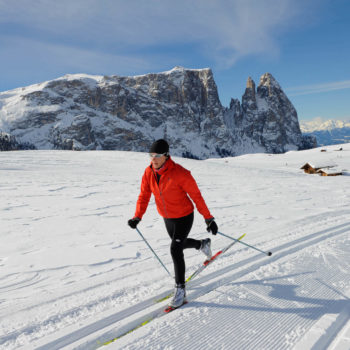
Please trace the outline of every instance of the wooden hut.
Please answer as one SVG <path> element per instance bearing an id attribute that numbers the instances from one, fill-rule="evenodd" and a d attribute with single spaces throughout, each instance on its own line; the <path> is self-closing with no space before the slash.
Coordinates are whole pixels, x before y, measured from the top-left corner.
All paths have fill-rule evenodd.
<path id="1" fill-rule="evenodd" d="M 316 174 L 319 170 L 324 169 L 329 169 L 335 167 L 336 165 L 331 163 L 327 164 L 315 164 L 311 163 L 307 162 L 309 163 L 305 163 L 300 169 L 304 170 L 305 173 L 312 174 Z"/>
<path id="2" fill-rule="evenodd" d="M 321 176 L 338 176 L 343 175 L 343 171 L 338 171 L 335 169 L 330 170 L 328 169 L 320 169 L 316 172 Z"/>
<path id="3" fill-rule="evenodd" d="M 316 169 L 309 163 L 307 163 L 300 168 L 300 169 L 304 170 L 305 173 L 312 174 L 316 173 Z"/>

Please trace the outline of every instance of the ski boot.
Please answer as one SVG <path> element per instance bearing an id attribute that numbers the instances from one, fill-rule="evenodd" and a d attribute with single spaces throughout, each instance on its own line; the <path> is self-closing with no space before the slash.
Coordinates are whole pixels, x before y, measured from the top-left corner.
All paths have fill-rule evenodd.
<path id="1" fill-rule="evenodd" d="M 175 288 L 174 294 L 172 300 L 169 302 L 168 307 L 169 310 L 175 309 L 181 306 L 187 302 L 186 295 L 185 285 L 183 284 L 178 284 L 180 285 L 176 285 Z"/>
<path id="2" fill-rule="evenodd" d="M 201 244 L 200 251 L 204 253 L 206 256 L 208 261 L 212 256 L 211 245 L 211 240 L 208 238 L 203 240 L 202 239 Z"/>

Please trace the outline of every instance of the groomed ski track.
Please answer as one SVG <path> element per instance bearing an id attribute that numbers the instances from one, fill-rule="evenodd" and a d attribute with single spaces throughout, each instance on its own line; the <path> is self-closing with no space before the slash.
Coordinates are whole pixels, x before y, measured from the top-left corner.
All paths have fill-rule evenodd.
<path id="1" fill-rule="evenodd" d="M 331 282 L 346 279 L 349 274 L 349 264 L 342 265 L 341 257 L 349 254 L 350 242 L 349 238 L 350 222 L 345 220 L 349 215 L 350 211 L 338 216 L 329 217 L 325 220 L 320 217 L 320 227 L 329 224 L 328 228 L 308 234 L 281 245 L 277 245 L 272 241 L 264 243 L 268 249 L 272 249 L 273 254 L 270 258 L 259 253 L 228 266 L 215 270 L 193 282 L 188 291 L 188 304 L 170 314 L 163 313 L 165 303 L 154 303 L 170 292 L 159 294 L 131 307 L 39 347 L 36 350 L 75 349 L 84 350 L 97 349 L 105 342 L 120 338 L 102 349 L 141 349 L 143 345 L 148 349 L 294 349 L 343 349 L 341 336 L 335 341 L 336 335 L 344 329 L 343 339 L 346 339 L 350 310 L 350 290 L 343 291 L 340 285 L 337 289 Z M 314 269 L 306 272 L 298 261 L 312 258 L 316 255 Z M 327 254 L 329 244 L 336 248 L 339 255 Z M 197 338 L 198 327 L 204 327 L 206 336 Z M 318 254 L 324 255 L 324 265 L 318 265 Z M 249 248 L 245 248 L 239 252 L 243 258 Z M 318 327 L 325 319 L 329 319 L 323 328 Z M 316 229 L 309 224 L 309 233 Z M 286 269 L 293 271 L 289 274 L 285 274 Z M 274 323 L 266 322 L 273 317 Z M 140 341 L 135 340 L 140 332 Z M 183 334 L 194 335 L 183 338 Z M 230 342 L 226 343 L 224 338 L 229 338 Z M 314 290 L 315 282 L 319 287 Z M 325 294 L 327 298 L 318 297 Z"/>
<path id="2" fill-rule="evenodd" d="M 350 151 L 345 144 L 342 152 L 331 149 L 322 154 L 319 149 L 276 155 L 258 154 L 233 158 L 198 161 L 180 158 L 175 160 L 191 170 L 205 198 L 218 222 L 220 231 L 236 238 L 245 233 L 244 241 L 265 251 L 273 251 L 271 258 L 238 243 L 194 280 L 188 290 L 189 303 L 169 314 L 162 313 L 167 301 L 155 302 L 169 293 L 173 283 L 137 234 L 126 226 L 126 220 L 134 210 L 141 176 L 148 160 L 147 155 L 130 152 L 85 152 L 35 151 L 0 153 L 0 200 L 1 240 L 0 264 L 3 274 L 0 278 L 0 350 L 52 350 L 95 349 L 103 342 L 123 336 L 101 349 L 152 350 L 243 349 L 350 350 L 349 298 L 350 294 L 350 176 L 326 178 L 304 174 L 299 168 L 307 161 L 332 161 L 343 169 L 350 169 Z M 153 202 L 139 227 L 167 267 L 172 269 L 168 238 L 164 231 L 164 224 L 157 213 Z M 186 254 L 187 276 L 194 272 L 204 258 L 198 251 L 188 250 Z M 195 239 L 208 237 L 202 218 L 197 213 L 191 235 Z M 217 236 L 212 238 L 214 253 L 227 245 L 231 240 Z"/>

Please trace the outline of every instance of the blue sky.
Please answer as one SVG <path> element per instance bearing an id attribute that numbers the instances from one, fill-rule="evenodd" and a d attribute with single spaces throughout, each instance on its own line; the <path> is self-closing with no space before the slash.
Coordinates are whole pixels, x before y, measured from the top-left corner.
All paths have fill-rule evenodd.
<path id="1" fill-rule="evenodd" d="M 249 75 L 258 85 L 261 74 L 269 72 L 276 78 L 298 111 L 299 120 L 307 120 L 315 118 L 350 120 L 350 1 L 344 0 L 131 0 L 0 0 L 0 92 L 56 78 L 68 73 L 84 73 L 100 75 L 135 75 L 168 70 L 178 65 L 188 68 L 212 68 L 222 104 L 228 107 L 231 97 L 241 99 Z"/>

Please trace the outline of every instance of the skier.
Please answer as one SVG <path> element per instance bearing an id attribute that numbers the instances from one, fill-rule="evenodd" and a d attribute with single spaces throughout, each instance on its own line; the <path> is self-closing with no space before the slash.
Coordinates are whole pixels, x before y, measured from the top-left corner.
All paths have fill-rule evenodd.
<path id="1" fill-rule="evenodd" d="M 133 218 L 128 221 L 128 225 L 134 230 L 145 214 L 152 192 L 154 196 L 158 212 L 164 219 L 166 229 L 171 239 L 171 243 L 170 250 L 173 261 L 175 274 L 175 289 L 173 297 L 168 306 L 175 309 L 186 302 L 185 279 L 185 263 L 183 250 L 189 248 L 194 248 L 204 253 L 209 260 L 212 256 L 210 239 L 196 240 L 191 238 L 187 238 L 192 227 L 194 216 L 194 202 L 199 212 L 204 217 L 208 232 L 210 232 L 214 235 L 218 233 L 218 228 L 201 194 L 196 182 L 189 171 L 173 161 L 169 154 L 169 144 L 163 139 L 159 139 L 152 144 L 149 153 L 151 159 L 151 163 L 146 169 L 142 178 L 140 194 L 137 201 L 135 214 Z"/>

